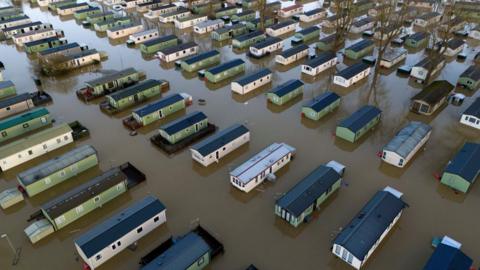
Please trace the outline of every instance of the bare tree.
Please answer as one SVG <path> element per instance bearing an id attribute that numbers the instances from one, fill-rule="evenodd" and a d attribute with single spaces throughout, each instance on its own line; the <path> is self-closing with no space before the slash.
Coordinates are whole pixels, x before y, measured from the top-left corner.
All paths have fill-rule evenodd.
<path id="1" fill-rule="evenodd" d="M 336 9 L 335 19 L 334 23 L 335 33 L 335 38 L 333 46 L 333 50 L 336 51 L 343 42 L 352 25 L 355 16 L 354 11 L 354 0 L 333 0 L 333 3 Z"/>

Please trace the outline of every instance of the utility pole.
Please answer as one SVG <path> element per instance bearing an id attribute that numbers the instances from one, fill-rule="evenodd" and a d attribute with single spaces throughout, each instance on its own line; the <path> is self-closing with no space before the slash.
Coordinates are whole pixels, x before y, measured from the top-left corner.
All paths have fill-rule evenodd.
<path id="1" fill-rule="evenodd" d="M 8 235 L 5 233 L 0 236 L 0 238 L 5 238 L 14 255 L 13 262 L 12 260 L 12 265 L 16 265 L 18 262 L 20 258 L 21 248 L 16 249 L 12 243 Z"/>

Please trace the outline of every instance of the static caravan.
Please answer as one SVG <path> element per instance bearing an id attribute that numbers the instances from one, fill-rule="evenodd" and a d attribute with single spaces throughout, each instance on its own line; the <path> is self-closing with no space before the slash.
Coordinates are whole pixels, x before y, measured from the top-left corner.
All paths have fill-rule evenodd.
<path id="1" fill-rule="evenodd" d="M 458 80 L 457 85 L 461 86 L 469 90 L 476 90 L 480 85 L 480 67 L 476 65 L 471 65 L 460 75 Z"/>
<path id="2" fill-rule="evenodd" d="M 144 81 L 128 87 L 119 91 L 106 95 L 106 100 L 100 104 L 100 108 L 105 111 L 110 113 L 114 113 L 120 111 L 154 97 L 160 96 L 164 87 L 166 82 L 162 80 L 149 79 Z"/>
<path id="3" fill-rule="evenodd" d="M 335 134 L 336 136 L 352 143 L 354 143 L 364 136 L 367 132 L 373 129 L 380 121 L 382 112 L 376 107 L 370 105 L 366 105 L 361 108 L 352 114 L 348 117 L 344 119 L 337 125 Z"/>
<path id="4" fill-rule="evenodd" d="M 436 12 L 430 12 L 423 14 L 414 20 L 413 25 L 416 26 L 424 28 L 427 27 L 431 26 L 440 22 L 442 16 L 440 13 Z"/>
<path id="5" fill-rule="evenodd" d="M 52 73 L 70 70 L 94 64 L 100 63 L 103 58 L 103 54 L 94 49 L 89 49 L 80 51 L 64 53 L 50 57 L 45 59 L 44 64 L 41 68 L 47 73 Z"/>
<path id="6" fill-rule="evenodd" d="M 44 108 L 38 108 L 1 120 L 0 121 L 0 143 L 16 138 L 30 132 L 35 131 L 39 129 L 50 125 L 53 119 L 50 114 L 48 110 Z"/>
<path id="7" fill-rule="evenodd" d="M 394 66 L 404 60 L 407 56 L 407 50 L 400 48 L 388 48 L 383 55 L 382 58 L 379 63 L 380 67 L 389 68 L 393 67 Z"/>
<path id="8" fill-rule="evenodd" d="M 153 8 L 158 7 L 164 5 L 161 0 L 150 0 L 143 3 L 137 3 L 136 7 L 136 11 L 139 13 L 143 13 L 147 12 Z"/>
<path id="9" fill-rule="evenodd" d="M 222 41 L 226 40 L 231 39 L 234 37 L 242 35 L 248 32 L 246 25 L 242 24 L 235 24 L 231 26 L 225 26 L 216 30 L 212 31 L 211 36 L 212 39 L 218 41 Z"/>
<path id="10" fill-rule="evenodd" d="M 309 11 L 305 12 L 299 16 L 300 21 L 305 22 L 310 22 L 325 18 L 327 14 L 327 12 L 325 9 L 321 8 L 317 8 Z"/>
<path id="11" fill-rule="evenodd" d="M 232 40 L 232 44 L 233 48 L 242 49 L 249 47 L 252 45 L 257 43 L 266 39 L 266 35 L 261 31 L 255 31 L 247 34 L 246 34 L 236 37 Z"/>
<path id="12" fill-rule="evenodd" d="M 140 4 L 150 3 L 153 1 L 151 0 L 123 0 L 123 3 L 122 1 L 121 5 L 125 10 L 129 10 L 134 9 Z"/>
<path id="13" fill-rule="evenodd" d="M 474 128 L 478 130 L 480 130 L 480 98 L 477 98 L 464 112 L 461 117 L 460 123 Z"/>
<path id="14" fill-rule="evenodd" d="M 473 260 L 463 252 L 460 250 L 462 244 L 447 236 L 444 236 L 439 244 L 435 248 L 435 250 L 423 268 L 423 270 L 430 270 L 443 269 L 450 269 L 469 270 L 473 269 Z"/>
<path id="15" fill-rule="evenodd" d="M 11 81 L 6 81 L 0 80 L 0 99 L 7 98 L 5 97 L 10 97 L 14 95 L 16 95 L 16 88 L 13 82 Z M 0 78 L 1 80 L 1 76 L 0 74 Z"/>
<path id="16" fill-rule="evenodd" d="M 48 29 L 53 29 L 53 26 L 49 23 L 43 23 L 39 21 L 34 22 L 20 25 L 19 25 L 12 27 L 2 29 L 2 31 L 6 39 L 8 39 L 12 38 L 16 35 L 22 34 L 39 30 Z"/>
<path id="17" fill-rule="evenodd" d="M 286 34 L 290 32 L 295 31 L 299 23 L 293 20 L 288 20 L 266 27 L 266 34 L 272 37 L 277 37 Z"/>
<path id="18" fill-rule="evenodd" d="M 133 22 L 131 18 L 127 17 L 120 17 L 116 18 L 114 17 L 113 19 L 103 20 L 105 21 L 100 21 L 94 24 L 94 30 L 98 32 L 105 32 L 109 29 L 120 26 L 125 25 L 132 24 Z"/>
<path id="19" fill-rule="evenodd" d="M 59 55 L 66 54 L 83 51 L 84 50 L 88 50 L 88 46 L 86 45 L 79 45 L 78 43 L 74 42 L 73 43 L 69 43 L 61 45 L 57 47 L 44 50 L 38 53 L 39 59 L 42 60 Z"/>
<path id="20" fill-rule="evenodd" d="M 303 44 L 296 46 L 283 51 L 282 53 L 278 54 L 275 58 L 275 62 L 284 65 L 288 65 L 308 56 L 309 54 L 309 46 L 305 45 L 306 44 Z"/>
<path id="21" fill-rule="evenodd" d="M 448 57 L 452 57 L 463 51 L 464 47 L 465 47 L 465 43 L 462 39 L 458 39 L 454 38 L 456 39 L 451 39 L 447 42 L 446 47 L 446 51 L 445 49 L 444 55 Z"/>
<path id="22" fill-rule="evenodd" d="M 245 23 L 247 27 L 250 31 L 254 31 L 261 30 L 261 22 L 260 18 L 256 18 L 256 19 L 248 21 Z M 268 27 L 274 24 L 276 21 L 274 17 L 266 17 L 264 21 L 264 27 Z"/>
<path id="23" fill-rule="evenodd" d="M 17 17 L 1 21 L 0 22 L 0 30 L 7 28 L 15 27 L 16 26 L 31 23 L 31 19 L 26 15 L 22 15 L 22 16 Z"/>
<path id="24" fill-rule="evenodd" d="M 276 172 L 289 163 L 293 159 L 296 149 L 284 143 L 274 143 L 269 146 L 232 171 L 230 173 L 230 181 L 233 186 L 242 191 L 248 193 L 262 183 L 266 178 L 270 181 L 274 181 L 276 177 L 274 173 Z"/>
<path id="25" fill-rule="evenodd" d="M 374 33 L 374 39 L 379 40 L 385 41 L 388 39 L 398 35 L 403 32 L 403 28 L 404 29 L 402 26 L 398 27 L 397 26 L 392 24 L 393 25 L 388 25 L 384 27 L 381 26 L 377 27 Z M 422 32 L 418 32 L 416 33 L 420 33 Z"/>
<path id="26" fill-rule="evenodd" d="M 141 108 L 137 109 L 133 111 L 131 116 L 123 120 L 123 124 L 129 128 L 133 130 L 146 126 L 156 121 L 163 119 L 168 116 L 172 114 L 185 108 L 192 103 L 192 97 L 184 92 L 179 94 L 172 94 L 162 98 Z"/>
<path id="27" fill-rule="evenodd" d="M 424 46 L 428 41 L 428 34 L 424 32 L 416 32 L 408 37 L 405 42 L 405 45 L 414 48 L 418 48 Z"/>
<path id="28" fill-rule="evenodd" d="M 32 97 L 30 93 L 24 93 L 18 95 L 0 100 L 0 119 L 8 117 L 12 115 L 20 113 L 31 109 L 35 106 L 32 100 Z"/>
<path id="29" fill-rule="evenodd" d="M 356 60 L 357 60 L 363 57 L 372 53 L 374 49 L 375 45 L 373 41 L 369 39 L 364 39 L 346 48 L 345 49 L 345 56 L 351 59 Z"/>
<path id="30" fill-rule="evenodd" d="M 161 60 L 167 62 L 171 62 L 189 56 L 197 54 L 199 47 L 195 42 L 189 42 L 178 45 L 166 48 L 159 50 L 156 54 L 157 57 Z"/>
<path id="31" fill-rule="evenodd" d="M 281 8 L 278 12 L 278 16 L 282 18 L 288 18 L 295 15 L 299 14 L 303 12 L 303 5 L 301 4 L 293 4 L 293 5 L 283 8 Z"/>
<path id="32" fill-rule="evenodd" d="M 84 22 L 82 22 L 83 24 L 88 26 L 90 25 L 94 25 L 97 23 L 107 21 L 112 21 L 110 20 L 114 19 L 115 15 L 113 12 L 109 11 L 105 11 L 100 14 L 98 14 L 87 16 Z"/>
<path id="33" fill-rule="evenodd" d="M 220 63 L 221 57 L 220 53 L 216 50 L 212 50 L 210 51 L 204 52 L 197 55 L 191 56 L 185 59 L 180 61 L 180 65 L 182 69 L 183 70 L 187 72 L 195 72 L 199 70 L 203 69 L 212 65 L 215 65 Z"/>
<path id="34" fill-rule="evenodd" d="M 248 93 L 258 88 L 271 82 L 272 80 L 272 73 L 268 68 L 264 68 L 252 73 L 247 75 L 231 83 L 231 90 L 236 93 L 243 95 Z"/>
<path id="35" fill-rule="evenodd" d="M 67 16 L 75 14 L 73 13 L 75 12 L 86 9 L 90 8 L 89 4 L 87 3 L 73 3 L 75 4 L 63 5 L 57 8 L 57 14 L 61 16 Z"/>
<path id="36" fill-rule="evenodd" d="M 0 167 L 2 171 L 5 171 L 29 161 L 68 144 L 73 142 L 72 128 L 67 124 L 62 124 L 39 132 L 27 137 L 15 141 L 1 147 L 0 148 Z"/>
<path id="37" fill-rule="evenodd" d="M 441 25 L 440 28 L 441 32 L 446 33 L 444 32 L 449 31 L 449 33 L 455 33 L 453 32 L 464 30 L 465 24 L 466 26 L 466 21 L 460 17 L 458 16 L 456 17 L 455 17 L 449 21 Z"/>
<path id="38" fill-rule="evenodd" d="M 85 101 L 93 100 L 98 97 L 104 96 L 105 94 L 112 93 L 116 91 L 126 87 L 134 84 L 140 81 L 144 74 L 140 72 L 133 68 L 127 68 L 92 80 L 85 82 L 85 87 L 76 91 L 77 96 Z"/>
<path id="39" fill-rule="evenodd" d="M 83 234 L 74 240 L 75 247 L 81 258 L 88 266 L 92 270 L 96 269 L 101 265 L 115 256 L 133 244 L 167 221 L 166 212 L 166 206 L 156 198 L 150 195 L 134 203 Z"/>
<path id="40" fill-rule="evenodd" d="M 277 37 L 267 37 L 265 40 L 258 42 L 254 44 L 249 47 L 249 54 L 254 57 L 259 58 L 260 58 L 283 48 L 283 40 Z"/>
<path id="41" fill-rule="evenodd" d="M 427 141 L 430 137 L 432 129 L 432 127 L 428 125 L 421 122 L 413 121 L 408 124 L 408 125 L 401 129 L 389 143 L 383 147 L 382 152 L 382 160 L 385 162 L 397 167 L 403 168 L 405 166 Z"/>
<path id="42" fill-rule="evenodd" d="M 480 25 L 479 25 L 473 29 L 469 32 L 468 37 L 476 40 L 480 40 Z"/>
<path id="43" fill-rule="evenodd" d="M 159 51 L 163 49 L 179 45 L 180 41 L 176 36 L 172 34 L 173 35 L 167 35 L 149 40 L 141 44 L 140 47 L 141 52 L 147 54 L 154 54 Z"/>
<path id="44" fill-rule="evenodd" d="M 158 16 L 158 20 L 162 23 L 174 23 L 175 20 L 192 16 L 191 11 L 183 7 L 179 7 L 178 9 L 172 12 L 161 14 Z"/>
<path id="45" fill-rule="evenodd" d="M 216 10 L 220 9 L 223 5 L 224 4 L 220 1 L 216 1 L 214 0 L 212 1 L 205 1 L 205 3 L 199 3 L 191 7 L 192 12 L 196 14 L 206 15 L 215 11 Z"/>
<path id="46" fill-rule="evenodd" d="M 194 26 L 194 32 L 198 34 L 202 34 L 209 33 L 224 26 L 224 21 L 221 19 L 218 19 L 214 20 L 210 20 L 204 21 L 199 23 Z"/>
<path id="47" fill-rule="evenodd" d="M 295 33 L 294 37 L 290 43 L 294 44 L 306 43 L 313 40 L 318 40 L 318 39 L 320 35 L 320 28 L 317 26 L 312 26 L 303 29 Z"/>
<path id="48" fill-rule="evenodd" d="M 404 209 L 408 206 L 402 199 L 403 194 L 397 190 L 387 187 L 381 191 L 378 191 L 360 211 L 340 232 L 333 241 L 332 253 L 336 256 L 356 269 L 360 269 L 366 263 L 369 258 L 392 229 L 402 215 Z"/>
<path id="49" fill-rule="evenodd" d="M 338 15 L 334 14 L 330 16 L 329 16 L 322 21 L 321 26 L 327 28 L 335 28 L 338 20 L 339 23 L 345 21 L 345 17 L 339 18 L 337 20 L 337 16 Z"/>
<path id="50" fill-rule="evenodd" d="M 246 9 L 253 9 L 257 8 L 259 3 L 258 4 L 258 0 L 242 0 L 241 2 L 241 6 Z"/>
<path id="51" fill-rule="evenodd" d="M 213 11 L 214 15 L 215 18 L 218 19 L 233 16 L 231 15 L 237 14 L 237 7 L 233 6 L 227 6 Z"/>
<path id="52" fill-rule="evenodd" d="M 242 10 L 242 12 L 238 13 L 235 14 L 231 16 L 231 21 L 234 22 L 240 22 L 244 21 L 245 22 L 253 20 L 256 18 L 256 11 L 254 10 Z"/>
<path id="53" fill-rule="evenodd" d="M 95 166 L 98 164 L 97 152 L 94 147 L 87 145 L 82 145 L 62 155 L 49 160 L 20 173 L 17 175 L 17 179 L 23 191 L 27 193 L 30 198 L 65 181 L 70 179 Z"/>
<path id="54" fill-rule="evenodd" d="M 157 7 L 151 9 L 146 13 L 144 15 L 145 18 L 152 20 L 159 18 L 160 15 L 170 13 L 177 11 L 180 7 L 179 7 L 172 3 L 168 4 L 167 4 Z"/>
<path id="55" fill-rule="evenodd" d="M 236 149 L 250 141 L 250 131 L 243 125 L 239 124 L 235 124 L 211 136 L 199 143 L 195 145 L 190 149 L 192 157 L 192 159 L 196 161 L 205 167 L 207 167 L 215 162 L 218 163 L 220 159 L 232 152 Z"/>
<path id="56" fill-rule="evenodd" d="M 275 202 L 275 215 L 286 221 L 292 226 L 297 227 L 302 223 L 308 221 L 315 209 L 319 209 L 324 202 L 337 190 L 340 188 L 342 181 L 342 176 L 333 168 L 326 165 L 320 165 L 300 181 Z"/>
<path id="57" fill-rule="evenodd" d="M 26 43 L 40 40 L 48 38 L 57 37 L 55 38 L 63 37 L 64 34 L 62 30 L 48 29 L 41 29 L 43 30 L 38 30 L 13 36 L 13 41 L 17 46 L 22 47 Z"/>
<path id="58" fill-rule="evenodd" d="M 86 215 L 101 207 L 121 195 L 125 193 L 131 188 L 146 179 L 145 175 L 128 162 L 118 167 L 115 167 L 48 202 L 42 205 L 38 214 L 35 218 L 37 220 L 25 229 L 24 232 L 33 244 L 53 233 L 67 226 Z"/>
<path id="59" fill-rule="evenodd" d="M 476 143 L 465 143 L 463 147 L 458 152 L 454 158 L 449 162 L 442 175 L 441 179 L 441 183 L 454 189 L 461 192 L 465 193 L 469 190 L 470 186 L 474 183 L 480 174 L 480 144 Z"/>
<path id="60" fill-rule="evenodd" d="M 302 106 L 302 116 L 312 120 L 317 121 L 340 106 L 341 100 L 340 96 L 333 92 L 328 91 L 316 97 Z"/>
<path id="61" fill-rule="evenodd" d="M 408 3 L 408 5 L 413 7 L 416 8 L 430 10 L 432 10 L 434 5 L 436 2 L 432 0 L 413 0 Z"/>
<path id="62" fill-rule="evenodd" d="M 191 27 L 192 27 L 202 22 L 207 21 L 207 16 L 201 15 L 191 15 L 193 16 L 179 18 L 175 19 L 174 23 L 176 28 L 179 29 L 185 29 Z"/>
<path id="63" fill-rule="evenodd" d="M 159 132 L 160 136 L 166 140 L 171 144 L 175 144 L 186 138 L 191 136 L 196 133 L 202 130 L 207 128 L 209 124 L 207 116 L 202 112 L 194 111 L 174 121 L 168 123 L 164 125 L 159 128 Z"/>
<path id="64" fill-rule="evenodd" d="M 113 39 L 122 38 L 133 35 L 134 34 L 140 32 L 144 30 L 144 28 L 142 24 L 131 23 L 123 25 L 114 27 L 113 27 L 107 30 L 107 34 L 108 38 Z"/>
<path id="65" fill-rule="evenodd" d="M 370 66 L 362 62 L 360 62 L 346 68 L 335 74 L 333 83 L 337 85 L 339 85 L 343 87 L 349 87 L 361 80 L 365 78 L 370 74 L 371 68 Z"/>
<path id="66" fill-rule="evenodd" d="M 141 44 L 151 40 L 155 39 L 159 37 L 159 33 L 157 29 L 151 29 L 144 31 L 135 33 L 130 35 L 128 41 L 127 39 L 127 44 L 130 45 L 132 45 Z"/>
<path id="67" fill-rule="evenodd" d="M 411 98 L 410 109 L 413 112 L 427 116 L 431 115 L 436 111 L 442 106 L 446 104 L 448 96 L 453 92 L 454 86 L 447 81 L 444 80 L 440 81 L 435 81 L 426 87 L 420 92 Z"/>
<path id="68" fill-rule="evenodd" d="M 433 78 L 436 74 L 440 72 L 443 67 L 444 67 L 446 62 L 444 57 L 438 57 L 433 59 L 428 56 L 424 58 L 419 62 L 413 66 L 411 71 L 410 76 L 414 78 L 418 81 L 423 83 L 427 78 L 430 72 L 430 78 Z"/>
<path id="69" fill-rule="evenodd" d="M 90 7 L 85 9 L 84 9 L 74 12 L 74 16 L 76 20 L 84 20 L 89 16 L 93 15 L 100 14 L 103 12 L 99 7 Z"/>
<path id="70" fill-rule="evenodd" d="M 316 44 L 316 48 L 322 51 L 330 51 L 334 50 L 335 40 L 337 39 L 337 35 L 335 34 L 331 34 L 320 39 Z"/>
<path id="71" fill-rule="evenodd" d="M 237 58 L 214 67 L 210 68 L 205 71 L 205 76 L 206 80 L 212 83 L 217 83 L 222 81 L 233 77 L 245 71 L 245 62 L 241 59 Z"/>
<path id="72" fill-rule="evenodd" d="M 375 26 L 376 22 L 372 18 L 368 17 L 361 19 L 352 23 L 350 30 L 351 33 L 358 34 L 370 29 L 371 29 Z"/>
<path id="73" fill-rule="evenodd" d="M 57 11 L 59 7 L 63 6 L 76 4 L 78 2 L 75 0 L 62 0 L 58 1 L 56 0 L 52 0 L 54 1 L 50 1 L 50 2 L 48 5 L 48 9 L 53 12 L 55 12 Z"/>
<path id="74" fill-rule="evenodd" d="M 160 270 L 183 269 L 203 269 L 209 265 L 216 256 L 224 252 L 224 247 L 216 238 L 200 226 L 199 226 L 186 235 L 179 237 L 171 237 L 141 259 L 140 264 L 142 265 L 141 270 Z"/>
<path id="75" fill-rule="evenodd" d="M 304 83 L 302 81 L 295 79 L 291 79 L 277 86 L 267 93 L 268 101 L 274 104 L 281 106 L 285 104 L 296 97 L 303 94 Z"/>
<path id="76" fill-rule="evenodd" d="M 308 60 L 302 65 L 301 70 L 302 73 L 312 76 L 315 76 L 328 69 L 335 66 L 338 62 L 338 59 L 335 53 L 331 51 L 327 51 L 315 56 L 315 57 Z"/>
<path id="77" fill-rule="evenodd" d="M 55 48 L 62 45 L 67 44 L 68 41 L 64 39 L 59 39 L 56 37 L 51 37 L 43 39 L 29 42 L 25 43 L 24 44 L 25 51 L 30 54 L 35 53 L 37 53 L 51 48 Z"/>

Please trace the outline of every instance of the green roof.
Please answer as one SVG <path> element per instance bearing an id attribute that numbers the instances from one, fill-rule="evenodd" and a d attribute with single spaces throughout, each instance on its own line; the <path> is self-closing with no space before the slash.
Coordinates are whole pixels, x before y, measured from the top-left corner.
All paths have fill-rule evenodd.
<path id="1" fill-rule="evenodd" d="M 0 130 L 4 130 L 15 126 L 26 122 L 49 114 L 49 111 L 45 108 L 39 108 L 28 111 L 22 114 L 16 115 L 0 121 Z"/>
<path id="2" fill-rule="evenodd" d="M 64 123 L 57 126 L 55 126 L 45 130 L 43 130 L 30 136 L 17 140 L 11 143 L 4 146 L 0 147 L 0 160 L 10 156 L 15 154 L 21 151 L 32 147 L 33 146 L 40 144 L 50 139 L 72 131 L 71 127 L 68 124 Z"/>

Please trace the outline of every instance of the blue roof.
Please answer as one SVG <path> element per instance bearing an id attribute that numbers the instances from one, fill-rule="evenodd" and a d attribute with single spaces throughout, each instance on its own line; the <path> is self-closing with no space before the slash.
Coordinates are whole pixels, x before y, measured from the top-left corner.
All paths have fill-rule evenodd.
<path id="1" fill-rule="evenodd" d="M 301 30 L 297 32 L 297 34 L 306 35 L 316 31 L 320 31 L 320 28 L 317 26 L 310 26 L 312 27 L 308 27 Z"/>
<path id="2" fill-rule="evenodd" d="M 310 108 L 316 112 L 319 112 L 331 104 L 340 99 L 340 96 L 333 92 L 329 91 L 328 91 L 315 98 L 303 106 Z"/>
<path id="3" fill-rule="evenodd" d="M 43 24 L 41 21 L 37 21 L 29 23 L 28 23 L 5 28 L 1 30 L 5 33 L 6 32 L 8 32 L 13 30 L 27 28 L 33 26 L 37 26 Z"/>
<path id="4" fill-rule="evenodd" d="M 446 168 L 445 172 L 457 175 L 461 177 L 467 181 L 473 183 L 479 174 L 480 170 L 480 144 L 474 143 L 465 143 L 463 147 L 449 163 Z"/>
<path id="5" fill-rule="evenodd" d="M 342 177 L 332 168 L 324 165 L 320 165 L 308 175 L 299 182 L 275 203 L 286 210 L 295 217 L 299 216 L 308 208 L 335 183 Z"/>
<path id="6" fill-rule="evenodd" d="M 207 242 L 200 236 L 194 232 L 191 232 L 179 239 L 159 256 L 158 256 L 145 266 L 140 269 L 145 270 L 183 270 L 187 269 L 205 254 L 210 252 L 211 249 Z"/>
<path id="7" fill-rule="evenodd" d="M 273 73 L 267 68 L 263 68 L 253 73 L 247 75 L 243 77 L 236 81 L 239 85 L 244 86 L 259 79 Z"/>
<path id="8" fill-rule="evenodd" d="M 84 6 L 88 6 L 88 3 L 71 3 L 73 4 L 63 5 L 56 8 L 60 10 L 65 10 L 78 7 Z"/>
<path id="9" fill-rule="evenodd" d="M 284 41 L 283 40 L 277 37 L 268 37 L 262 41 L 256 43 L 250 46 L 257 49 L 261 49 L 276 43 L 280 42 Z"/>
<path id="10" fill-rule="evenodd" d="M 144 42 L 144 46 L 150 46 L 165 42 L 176 39 L 178 39 L 176 35 L 170 34 L 172 35 L 168 35 L 160 37 Z"/>
<path id="11" fill-rule="evenodd" d="M 397 197 L 390 192 L 385 190 L 377 192 L 352 220 L 343 229 L 335 238 L 334 243 L 343 247 L 346 249 L 358 259 L 363 260 L 373 245 L 375 245 L 381 236 L 399 213 L 406 207 L 406 203 L 402 199 Z"/>
<path id="12" fill-rule="evenodd" d="M 478 118 L 480 118 L 480 97 L 478 97 L 465 111 L 464 113 L 465 115 L 474 116 Z"/>
<path id="13" fill-rule="evenodd" d="M 473 263 L 473 260 L 466 255 L 459 249 L 442 243 L 440 243 L 436 248 L 434 252 L 422 270 L 469 270 Z"/>
<path id="14" fill-rule="evenodd" d="M 95 7 L 91 6 L 89 8 L 76 11 L 74 12 L 77 14 L 85 13 L 88 12 L 96 10 L 100 10 L 99 7 Z"/>
<path id="15" fill-rule="evenodd" d="M 195 145 L 191 148 L 199 152 L 203 156 L 207 156 L 212 153 L 234 140 L 249 132 L 248 128 L 243 125 L 239 124 L 235 124 L 223 130 Z"/>
<path id="16" fill-rule="evenodd" d="M 304 12 L 304 15 L 309 16 L 315 15 L 324 11 L 324 9 L 322 8 L 315 8 L 317 9 L 313 9 L 309 11 Z"/>
<path id="17" fill-rule="evenodd" d="M 345 78 L 347 80 L 362 72 L 369 68 L 370 68 L 370 66 L 362 62 L 359 62 L 342 70 L 335 75 L 338 76 Z"/>
<path id="18" fill-rule="evenodd" d="M 220 55 L 220 53 L 216 50 L 212 50 L 205 52 L 189 57 L 182 61 L 189 65 L 199 62 L 214 56 Z"/>
<path id="19" fill-rule="evenodd" d="M 192 48 L 197 47 L 199 46 L 194 42 L 187 42 L 174 46 L 165 48 L 159 51 L 165 55 L 169 55 L 177 52 Z"/>
<path id="20" fill-rule="evenodd" d="M 152 196 L 147 196 L 142 200 L 138 201 L 85 233 L 79 237 L 74 241 L 87 257 L 90 258 L 122 237 L 133 230 L 134 230 L 148 220 L 151 219 L 166 209 L 166 207 L 156 198 Z"/>
<path id="21" fill-rule="evenodd" d="M 285 20 L 287 21 L 280 22 L 276 24 L 269 26 L 267 27 L 273 30 L 277 30 L 291 25 L 294 24 L 298 23 L 297 22 L 293 20 Z"/>
<path id="22" fill-rule="evenodd" d="M 207 119 L 207 116 L 202 112 L 198 111 L 194 111 L 174 121 L 168 123 L 160 127 L 160 130 L 162 130 L 168 134 L 171 135 L 175 134 L 180 131 L 197 123 L 206 119 Z"/>
<path id="23" fill-rule="evenodd" d="M 266 35 L 261 31 L 256 31 L 242 35 L 239 36 L 235 38 L 237 41 L 242 42 L 256 37 L 259 36 Z"/>
<path id="24" fill-rule="evenodd" d="M 155 102 L 149 104 L 143 107 L 138 109 L 133 112 L 134 113 L 141 117 L 145 116 L 154 112 L 158 111 L 163 108 L 167 107 L 182 100 L 184 100 L 184 97 L 180 94 L 173 94 L 166 96 Z"/>
<path id="25" fill-rule="evenodd" d="M 15 115 L 5 119 L 1 120 L 0 121 L 0 131 L 3 130 L 22 124 L 33 119 L 35 119 L 49 114 L 49 111 L 45 108 L 35 108 L 31 110 L 18 115 Z"/>
<path id="26" fill-rule="evenodd" d="M 68 43 L 54 48 L 50 48 L 40 52 L 41 55 L 45 55 L 58 52 L 65 50 L 74 48 L 79 46 L 79 44 L 75 42 L 71 43 Z"/>
<path id="27" fill-rule="evenodd" d="M 108 96 L 112 98 L 113 100 L 118 101 L 149 89 L 162 85 L 165 82 L 163 81 L 152 79 L 148 79 L 146 80 L 138 83 L 128 87 L 122 90 L 109 94 Z"/>
<path id="28" fill-rule="evenodd" d="M 0 89 L 2 89 L 10 87 L 15 87 L 15 84 L 11 81 L 0 81 Z"/>
<path id="29" fill-rule="evenodd" d="M 0 100 L 0 108 L 4 108 L 17 104 L 21 102 L 24 102 L 31 99 L 32 98 L 30 93 L 23 93 L 21 94 Z"/>
<path id="30" fill-rule="evenodd" d="M 51 37 L 43 39 L 42 39 L 29 42 L 24 43 L 24 46 L 27 47 L 34 46 L 45 43 L 49 43 L 53 41 L 60 40 L 56 37 Z"/>
<path id="31" fill-rule="evenodd" d="M 428 35 L 424 32 L 415 32 L 415 33 L 411 35 L 406 39 L 410 39 L 418 42 L 419 41 L 425 39 L 427 36 Z"/>
<path id="32" fill-rule="evenodd" d="M 211 68 L 206 71 L 207 72 L 211 73 L 213 75 L 223 72 L 232 68 L 240 65 L 244 65 L 245 62 L 241 59 L 237 58 L 230 61 L 216 66 Z"/>
<path id="33" fill-rule="evenodd" d="M 292 79 L 284 83 L 280 85 L 279 85 L 270 91 L 270 93 L 272 93 L 278 96 L 279 97 L 281 97 L 293 91 L 298 88 L 303 86 L 304 84 L 301 80 L 293 79 Z"/>
<path id="34" fill-rule="evenodd" d="M 308 46 L 304 44 L 300 44 L 302 45 L 295 46 L 286 50 L 285 50 L 280 54 L 283 58 L 287 58 L 301 52 L 307 50 L 308 52 L 309 46 Z"/>
<path id="35" fill-rule="evenodd" d="M 355 52 L 358 52 L 370 46 L 373 46 L 374 44 L 374 42 L 372 40 L 368 39 L 364 39 L 346 48 L 345 50 L 351 50 Z"/>
<path id="36" fill-rule="evenodd" d="M 346 128 L 350 130 L 355 133 L 362 128 L 373 119 L 379 115 L 381 114 L 381 110 L 380 110 L 376 107 L 370 105 L 366 105 L 361 108 L 345 119 L 340 122 L 338 126 Z"/>
<path id="37" fill-rule="evenodd" d="M 323 52 L 311 59 L 307 60 L 304 64 L 305 65 L 314 68 L 319 66 L 335 58 L 336 58 L 336 54 L 334 52 L 330 51 L 325 51 L 327 52 Z"/>

